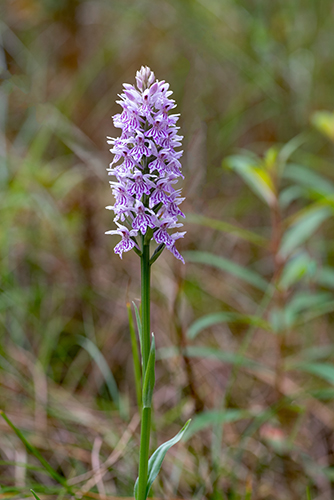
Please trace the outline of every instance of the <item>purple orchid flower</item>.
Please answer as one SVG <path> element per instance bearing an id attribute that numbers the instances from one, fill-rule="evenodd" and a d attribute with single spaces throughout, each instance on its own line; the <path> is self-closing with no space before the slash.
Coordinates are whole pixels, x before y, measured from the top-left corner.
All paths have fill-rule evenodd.
<path id="1" fill-rule="evenodd" d="M 122 129 L 121 137 L 115 138 L 108 137 L 107 141 L 111 146 L 110 152 L 115 156 L 108 169 L 108 174 L 116 177 L 116 181 L 110 182 L 115 199 L 115 205 L 106 207 L 114 212 L 118 229 L 106 232 L 106 234 L 119 234 L 122 238 L 113 251 L 122 257 L 122 253 L 134 248 L 141 251 L 135 237 L 140 236 L 154 240 L 159 245 L 163 244 L 178 259 L 184 262 L 182 257 L 175 247 L 175 242 L 186 233 L 181 232 L 170 233 L 170 231 L 183 225 L 177 220 L 179 216 L 184 216 L 178 205 L 185 199 L 180 196 L 180 189 L 174 189 L 173 185 L 182 177 L 180 159 L 182 152 L 175 149 L 181 146 L 182 136 L 178 134 L 179 128 L 176 124 L 179 118 L 179 114 L 168 114 L 176 106 L 168 83 L 156 80 L 153 72 L 146 66 L 136 73 L 136 87 L 130 84 L 123 84 L 124 89 L 117 103 L 121 105 L 123 111 L 113 116 L 114 127 Z M 119 224 L 119 219 L 128 226 Z"/>
<path id="2" fill-rule="evenodd" d="M 136 230 L 130 230 L 126 227 L 116 222 L 118 229 L 108 231 L 104 234 L 116 234 L 121 235 L 122 239 L 115 247 L 114 252 L 120 255 L 120 258 L 122 258 L 122 253 L 130 251 L 136 244 L 132 237 L 134 237 L 138 234 Z"/>

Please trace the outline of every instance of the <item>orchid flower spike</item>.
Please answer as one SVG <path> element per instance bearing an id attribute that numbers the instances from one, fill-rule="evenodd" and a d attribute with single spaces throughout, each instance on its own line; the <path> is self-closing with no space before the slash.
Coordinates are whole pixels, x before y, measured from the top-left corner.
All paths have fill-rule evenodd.
<path id="1" fill-rule="evenodd" d="M 179 114 L 167 114 L 176 106 L 175 101 L 171 98 L 172 92 L 166 82 L 156 80 L 153 72 L 146 66 L 136 72 L 136 87 L 130 84 L 123 84 L 124 89 L 118 102 L 122 108 L 122 112 L 113 116 L 114 127 L 122 129 L 120 138 L 107 137 L 107 142 L 113 147 L 109 150 L 115 155 L 108 169 L 108 174 L 117 177 L 110 184 L 115 200 L 114 205 L 106 207 L 115 213 L 114 221 L 118 226 L 117 230 L 107 231 L 107 234 L 118 234 L 123 238 L 116 246 L 114 250 L 122 259 L 122 253 L 134 249 L 138 252 L 140 248 L 135 238 L 141 235 L 158 244 L 163 245 L 178 259 L 185 262 L 175 247 L 175 242 L 186 233 L 180 232 L 170 234 L 170 231 L 183 225 L 178 220 L 178 216 L 185 217 L 178 207 L 183 200 L 180 189 L 175 189 L 174 185 L 182 178 L 180 158 L 183 152 L 175 149 L 181 146 L 182 137 L 178 134 L 179 128 L 176 124 L 179 118 Z M 119 219 L 125 224 L 120 226 Z"/>

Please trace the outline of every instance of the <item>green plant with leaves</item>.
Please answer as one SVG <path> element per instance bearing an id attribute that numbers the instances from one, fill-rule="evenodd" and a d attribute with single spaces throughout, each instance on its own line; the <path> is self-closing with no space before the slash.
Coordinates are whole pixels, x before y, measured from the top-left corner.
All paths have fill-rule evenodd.
<path id="1" fill-rule="evenodd" d="M 318 322 L 334 310 L 333 286 L 333 268 L 327 264 L 326 248 L 330 248 L 326 229 L 332 224 L 334 186 L 331 181 L 299 161 L 305 154 L 298 152 L 314 135 L 313 131 L 299 135 L 283 146 L 270 148 L 262 158 L 252 152 L 246 152 L 225 158 L 223 167 L 238 173 L 267 209 L 270 228 L 256 232 L 247 231 L 229 223 L 193 214 L 190 221 L 231 235 L 261 248 L 270 258 L 266 274 L 236 263 L 233 259 L 205 251 L 188 251 L 184 255 L 187 262 L 213 267 L 229 276 L 232 284 L 243 294 L 237 283 L 243 283 L 243 290 L 256 289 L 257 303 L 247 312 L 229 308 L 200 317 L 188 327 L 187 336 L 191 343 L 202 333 L 223 324 L 246 326 L 245 335 L 236 353 L 223 351 L 215 347 L 187 346 L 185 352 L 186 356 L 220 360 L 233 366 L 219 405 L 196 416 L 188 436 L 205 429 L 212 428 L 212 458 L 213 476 L 217 481 L 222 474 L 231 474 L 222 468 L 222 425 L 248 419 L 249 424 L 237 451 L 227 451 L 227 455 L 240 466 L 250 439 L 257 433 L 262 433 L 269 446 L 273 447 L 286 468 L 293 453 L 297 453 L 300 466 L 306 469 L 308 464 L 297 436 L 304 431 L 303 421 L 308 411 L 300 399 L 305 399 L 314 412 L 321 411 L 321 398 L 333 395 L 332 387 L 315 390 L 301 386 L 298 378 L 311 374 L 330 384 L 334 382 L 332 366 L 326 360 L 332 349 L 331 344 L 323 348 L 314 347 L 300 351 L 297 347 L 303 345 L 305 335 L 311 338 Z M 245 399 L 241 408 L 233 408 L 234 392 L 241 373 L 252 373 L 255 378 L 266 382 L 272 388 L 267 406 L 263 411 L 255 412 L 248 407 Z M 327 136 L 332 138 L 333 114 L 318 112 L 311 121 Z M 272 347 L 259 362 L 252 358 L 252 353 L 261 347 L 254 345 L 255 338 L 263 338 Z M 317 471 L 328 479 L 331 470 L 317 466 Z M 328 420 L 323 416 L 322 424 L 327 428 Z M 292 479 L 288 479 L 288 486 L 293 492 Z M 236 490 L 238 479 L 236 475 L 233 482 Z"/>
<path id="2" fill-rule="evenodd" d="M 116 265 L 103 236 L 110 215 L 101 208 L 110 202 L 103 169 L 109 159 L 103 139 L 110 127 L 107 109 L 117 113 L 114 101 L 123 81 L 129 81 L 143 60 L 171 82 L 182 113 L 182 129 L 186 132 L 183 165 L 188 233 L 182 253 L 189 262 L 182 267 L 167 253 L 151 270 L 152 318 L 157 345 L 152 450 L 175 434 L 192 413 L 199 413 L 185 446 L 168 454 L 152 494 L 159 496 L 245 500 L 246 494 L 255 500 L 271 497 L 287 500 L 310 498 L 333 498 L 333 378 L 330 370 L 334 354 L 333 313 L 319 314 L 325 298 L 331 301 L 333 290 L 333 224 L 331 216 L 288 259 L 287 265 L 302 254 L 299 264 L 300 279 L 287 284 L 285 311 L 294 306 L 282 324 L 307 314 L 306 322 L 294 322 L 285 335 L 280 364 L 278 336 L 272 329 L 283 322 L 273 278 L 270 208 L 235 175 L 221 168 L 221 158 L 233 155 L 252 157 L 258 166 L 271 146 L 280 151 L 284 143 L 306 128 L 313 109 L 332 109 L 334 66 L 333 0 L 288 2 L 173 0 L 155 1 L 86 1 L 15 0 L 0 3 L 0 160 L 1 224 L 0 391 L 3 410 L 30 447 L 0 417 L 0 494 L 32 498 L 31 487 L 39 498 L 83 496 L 98 497 L 131 496 L 137 465 L 138 408 L 141 400 L 141 367 L 138 355 L 136 387 L 132 385 L 131 344 L 137 342 L 134 323 L 129 337 L 125 302 L 140 295 L 136 273 L 139 262 L 133 252 Z M 307 140 L 290 156 L 278 191 L 290 204 L 281 207 L 284 235 L 297 213 L 317 200 L 316 185 L 329 193 L 333 182 L 333 135 L 333 112 L 321 111 L 311 119 L 324 134 L 308 133 Z M 297 389 L 290 397 L 276 391 L 283 380 L 283 389 Z M 39 462 L 39 454 L 45 458 L 56 474 Z M 185 249 L 202 253 L 197 255 L 185 253 Z"/>
<path id="3" fill-rule="evenodd" d="M 186 234 L 177 232 L 171 234 L 167 231 L 183 225 L 178 222 L 178 215 L 184 216 L 178 206 L 183 200 L 180 195 L 180 190 L 175 190 L 172 185 L 182 176 L 179 159 L 183 153 L 174 149 L 181 145 L 182 137 L 178 135 L 177 122 L 179 115 L 167 113 L 175 107 L 175 101 L 170 98 L 171 92 L 167 83 L 156 80 L 153 72 L 146 66 L 136 73 L 136 87 L 124 83 L 124 91 L 119 102 L 123 109 L 121 114 L 113 116 L 115 126 L 122 129 L 121 137 L 114 139 L 108 137 L 108 143 L 113 145 L 110 151 L 115 155 L 109 169 L 109 174 L 116 176 L 116 181 L 110 182 L 115 198 L 115 204 L 106 208 L 114 211 L 117 230 L 107 231 L 107 234 L 116 234 L 122 237 L 121 242 L 116 245 L 114 251 L 122 257 L 122 253 L 134 249 L 141 259 L 141 318 L 136 307 L 136 317 L 140 344 L 142 381 L 141 400 L 141 427 L 138 480 L 135 485 L 135 500 L 146 500 L 153 482 L 160 469 L 165 455 L 169 448 L 179 441 L 188 427 L 189 421 L 176 436 L 159 447 L 149 459 L 152 401 L 155 379 L 155 337 L 150 335 L 150 283 L 151 267 L 166 247 L 177 258 L 184 262 L 182 257 L 175 247 L 175 241 Z M 138 380 L 140 374 L 136 342 L 132 341 L 135 374 Z M 152 255 L 150 247 L 152 239 L 158 245 Z"/>

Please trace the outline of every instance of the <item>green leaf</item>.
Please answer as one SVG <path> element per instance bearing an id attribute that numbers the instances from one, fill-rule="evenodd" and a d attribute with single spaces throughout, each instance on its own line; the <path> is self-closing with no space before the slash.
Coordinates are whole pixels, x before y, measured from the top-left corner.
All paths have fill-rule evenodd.
<path id="1" fill-rule="evenodd" d="M 334 311 L 334 301 L 332 300 L 331 300 L 318 305 L 313 311 L 312 309 L 305 311 L 300 321 L 297 322 L 297 326 L 302 325 L 311 321 L 317 318 L 325 315 Z"/>
<path id="2" fill-rule="evenodd" d="M 268 171 L 261 167 L 260 160 L 259 159 L 257 164 L 252 158 L 245 156 L 235 155 L 227 157 L 224 161 L 224 165 L 236 171 L 244 180 L 259 198 L 270 206 L 275 205 L 276 197 L 274 186 L 272 180 Z"/>
<path id="3" fill-rule="evenodd" d="M 292 202 L 301 198 L 305 195 L 304 189 L 300 186 L 292 185 L 285 188 L 287 189 L 282 190 L 279 196 L 279 204 L 282 209 L 284 209 L 288 207 Z"/>
<path id="4" fill-rule="evenodd" d="M 323 177 L 316 172 L 302 165 L 297 164 L 293 163 L 289 163 L 285 171 L 283 176 L 284 178 L 295 182 L 300 185 L 308 187 L 311 191 L 315 191 L 323 195 L 329 195 L 334 193 L 334 184 L 328 179 Z"/>
<path id="5" fill-rule="evenodd" d="M 183 350 L 183 355 L 190 357 L 201 358 L 216 359 L 220 361 L 228 363 L 235 364 L 260 371 L 267 371 L 267 369 L 262 363 L 258 363 L 249 358 L 248 358 L 237 353 L 230 352 L 221 350 L 217 348 L 200 346 L 189 346 Z"/>
<path id="6" fill-rule="evenodd" d="M 277 162 L 279 151 L 276 146 L 274 146 L 269 148 L 266 152 L 264 156 L 263 166 L 267 169 L 271 170 L 275 168 L 277 164 Z"/>
<path id="7" fill-rule="evenodd" d="M 283 145 L 279 152 L 278 157 L 278 162 L 282 165 L 284 166 L 292 154 L 304 143 L 309 141 L 310 137 L 310 133 L 308 133 L 302 132 Z"/>
<path id="8" fill-rule="evenodd" d="M 303 363 L 299 364 L 295 364 L 294 368 L 304 371 L 317 376 L 323 379 L 332 384 L 334 384 L 334 365 L 327 363 Z"/>
<path id="9" fill-rule="evenodd" d="M 215 219 L 209 218 L 198 214 L 186 213 L 187 223 L 197 224 L 217 230 L 226 233 L 235 235 L 240 238 L 260 246 L 267 246 L 267 240 L 263 237 L 251 231 L 246 230 L 238 227 L 226 222 Z"/>
<path id="10" fill-rule="evenodd" d="M 152 399 L 154 386 L 155 382 L 155 339 L 153 333 L 152 335 L 151 346 L 146 370 L 144 380 L 142 394 L 142 402 L 144 408 L 151 408 Z"/>
<path id="11" fill-rule="evenodd" d="M 333 141 L 334 141 L 334 113 L 327 111 L 318 111 L 313 114 L 311 118 L 311 123 L 322 133 Z"/>
<path id="12" fill-rule="evenodd" d="M 314 276 L 316 271 L 316 262 L 309 257 L 304 251 L 291 259 L 286 265 L 284 269 L 280 280 L 279 285 L 282 289 L 286 290 L 294 284 L 302 279 L 306 275 L 310 276 Z"/>
<path id="13" fill-rule="evenodd" d="M 332 211 L 329 207 L 318 206 L 302 214 L 287 231 L 283 236 L 282 243 L 280 250 L 280 255 L 284 258 L 288 257 L 297 247 L 306 242 L 319 227 L 323 221 L 330 217 L 332 215 Z"/>
<path id="14" fill-rule="evenodd" d="M 165 244 L 163 243 L 161 243 L 155 250 L 151 258 L 150 259 L 149 264 L 152 265 L 159 257 L 162 253 L 165 247 Z"/>
<path id="15" fill-rule="evenodd" d="M 136 392 L 137 402 L 138 408 L 142 407 L 141 406 L 141 367 L 140 363 L 138 346 L 137 339 L 135 331 L 133 316 L 130 303 L 127 303 L 128 319 L 132 350 L 132 355 L 134 368 L 134 372 Z"/>
<path id="16" fill-rule="evenodd" d="M 295 294 L 290 300 L 287 307 L 292 310 L 296 313 L 303 311 L 313 311 L 326 305 L 333 303 L 332 296 L 331 292 L 315 292 L 313 293 L 301 291 Z"/>
<path id="17" fill-rule="evenodd" d="M 146 495 L 148 497 L 149 491 L 161 468 L 163 461 L 168 450 L 174 445 L 179 442 L 185 433 L 190 423 L 190 419 L 186 423 L 176 436 L 163 444 L 156 450 L 150 458 L 148 464 L 148 475 Z"/>
<path id="18" fill-rule="evenodd" d="M 299 292 L 293 296 L 283 309 L 277 308 L 273 308 L 270 314 L 270 322 L 274 331 L 277 333 L 285 331 L 295 325 L 301 325 L 334 310 L 334 301 L 333 301 L 330 293 L 322 292 L 317 293 Z"/>
<path id="19" fill-rule="evenodd" d="M 201 413 L 196 415 L 193 419 L 192 424 L 186 433 L 185 440 L 187 440 L 199 431 L 207 428 L 214 425 L 238 421 L 242 419 L 249 418 L 250 414 L 248 411 L 236 409 L 226 409 L 222 410 L 212 410 Z"/>
<path id="20" fill-rule="evenodd" d="M 299 350 L 299 355 L 300 359 L 304 359 L 304 360 L 309 362 L 312 361 L 317 361 L 328 358 L 332 358 L 334 355 L 334 346 L 332 343 L 331 345 L 313 346 L 300 351 Z"/>
<path id="21" fill-rule="evenodd" d="M 273 331 L 276 333 L 284 332 L 285 331 L 291 326 L 288 321 L 286 317 L 285 311 L 276 307 L 270 311 L 269 318 Z"/>
<path id="22" fill-rule="evenodd" d="M 200 263 L 212 266 L 219 269 L 231 274 L 252 285 L 256 288 L 262 291 L 267 291 L 269 286 L 270 286 L 260 275 L 253 271 L 246 269 L 239 265 L 231 261 L 220 256 L 215 255 L 208 252 L 194 251 L 188 251 L 183 254 L 186 261 L 191 262 Z"/>
<path id="23" fill-rule="evenodd" d="M 142 350 L 142 327 L 141 318 L 137 307 L 135 303 L 136 302 L 132 302 L 133 306 L 134 306 L 136 319 L 138 333 L 140 345 L 141 352 Z"/>
<path id="24" fill-rule="evenodd" d="M 318 271 L 316 276 L 315 278 L 316 282 L 322 286 L 323 286 L 334 289 L 334 269 L 328 266 L 324 266 L 323 268 Z"/>
<path id="25" fill-rule="evenodd" d="M 36 493 L 35 493 L 33 489 L 30 489 L 30 490 L 35 498 L 36 500 L 40 500 L 40 499 Z"/>
<path id="26" fill-rule="evenodd" d="M 249 368 L 265 371 L 267 371 L 263 364 L 257 362 L 240 354 L 232 352 L 227 351 L 223 351 L 214 347 L 190 346 L 183 350 L 184 355 L 190 358 L 201 358 L 216 359 L 225 363 L 235 364 Z"/>
<path id="27" fill-rule="evenodd" d="M 168 359 L 182 355 L 186 357 L 215 359 L 226 363 L 235 364 L 258 371 L 269 371 L 263 364 L 252 360 L 237 353 L 227 351 L 223 351 L 217 348 L 201 346 L 189 346 L 181 351 L 179 349 L 174 347 L 170 348 L 160 348 L 157 353 L 159 359 Z"/>
<path id="28" fill-rule="evenodd" d="M 189 328 L 187 332 L 187 336 L 191 339 L 193 339 L 203 330 L 211 326 L 221 323 L 229 322 L 233 322 L 244 323 L 253 325 L 258 326 L 266 330 L 271 330 L 270 324 L 261 318 L 255 316 L 245 315 L 237 313 L 231 312 L 219 312 L 206 315 L 200 318 L 193 323 Z"/>
<path id="29" fill-rule="evenodd" d="M 181 351 L 177 348 L 160 348 L 157 353 L 159 359 L 167 359 L 175 357 L 185 356 L 189 358 L 212 359 L 225 363 L 228 363 L 236 366 L 239 368 L 244 369 L 248 372 L 272 377 L 273 375 L 272 371 L 262 363 L 257 362 L 240 354 L 221 350 L 217 348 L 198 346 L 189 346 Z"/>
<path id="30" fill-rule="evenodd" d="M 334 388 L 332 387 L 324 387 L 326 388 L 317 389 L 309 391 L 309 394 L 314 398 L 324 401 L 331 402 L 334 398 Z"/>

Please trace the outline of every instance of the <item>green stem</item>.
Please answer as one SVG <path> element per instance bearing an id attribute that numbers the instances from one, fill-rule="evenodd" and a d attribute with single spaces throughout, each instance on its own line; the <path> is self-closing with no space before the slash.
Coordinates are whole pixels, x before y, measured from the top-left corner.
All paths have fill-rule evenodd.
<path id="1" fill-rule="evenodd" d="M 145 381 L 145 374 L 147 367 L 150 349 L 150 261 L 150 243 L 145 244 L 144 237 L 142 237 L 141 273 L 141 303 L 142 325 L 142 381 Z M 137 500 L 146 500 L 146 493 L 148 466 L 151 422 L 151 408 L 143 407 L 142 410 L 141 433 L 140 443 L 139 466 L 138 489 Z"/>
<path id="2" fill-rule="evenodd" d="M 139 471 L 138 486 L 138 491 L 137 500 L 146 500 L 147 496 L 146 492 L 147 484 L 148 467 L 149 451 L 150 435 L 151 421 L 151 407 L 143 407 L 142 410 L 141 435 L 140 444 Z"/>
<path id="3" fill-rule="evenodd" d="M 150 244 L 144 244 L 143 240 L 141 263 L 141 303 L 142 325 L 142 371 L 143 375 L 142 379 L 144 380 L 147 365 L 150 349 L 150 262 L 149 264 L 150 257 Z"/>

